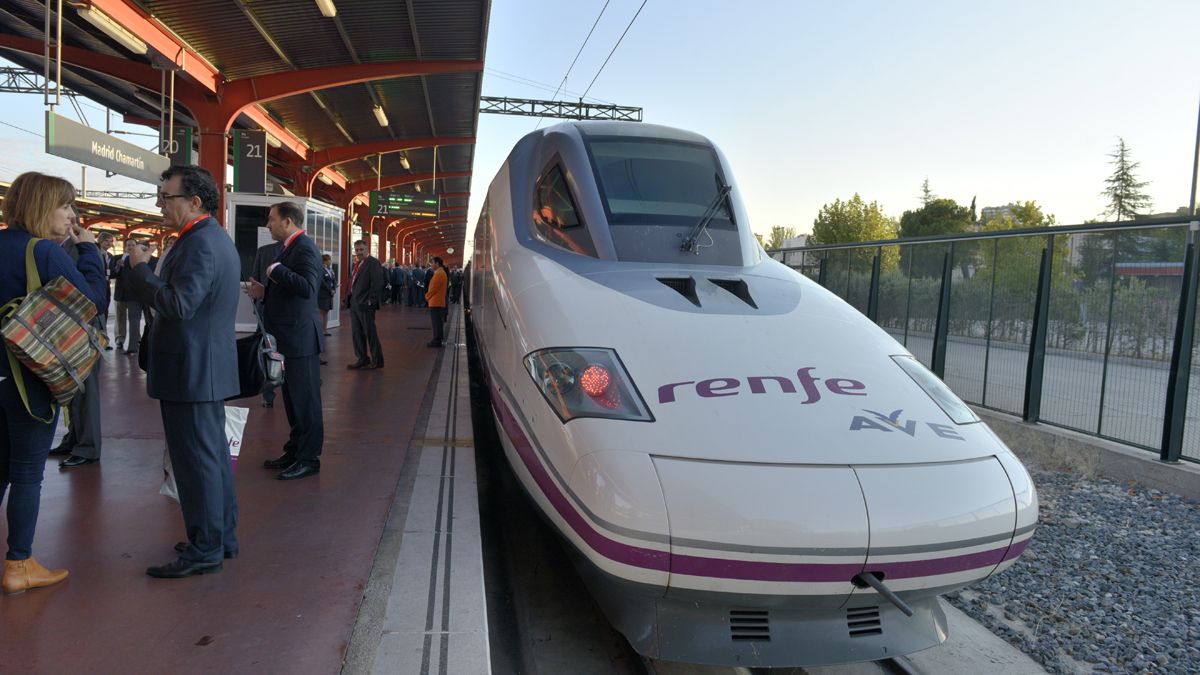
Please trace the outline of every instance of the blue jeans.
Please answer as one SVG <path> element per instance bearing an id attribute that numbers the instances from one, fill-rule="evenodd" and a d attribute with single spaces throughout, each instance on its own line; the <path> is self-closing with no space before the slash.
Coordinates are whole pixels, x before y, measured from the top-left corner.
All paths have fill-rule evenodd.
<path id="1" fill-rule="evenodd" d="M 26 410 L 12 379 L 0 383 L 0 502 L 8 494 L 7 514 L 8 534 L 6 560 L 23 560 L 30 557 L 40 505 L 40 497 L 44 471 L 57 423 L 57 408 L 50 425 L 32 418 Z"/>

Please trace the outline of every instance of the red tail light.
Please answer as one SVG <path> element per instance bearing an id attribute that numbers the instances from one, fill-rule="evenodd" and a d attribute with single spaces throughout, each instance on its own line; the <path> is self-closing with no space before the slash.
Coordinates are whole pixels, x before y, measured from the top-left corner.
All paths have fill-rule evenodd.
<path id="1" fill-rule="evenodd" d="M 547 348 L 530 353 L 525 359 L 526 368 L 546 400 L 564 423 L 579 417 L 592 417 L 653 422 L 653 418 L 637 391 L 629 375 L 613 350 L 600 348 Z"/>
<path id="2" fill-rule="evenodd" d="M 585 369 L 580 377 L 580 383 L 581 387 L 589 396 L 596 397 L 603 396 L 608 389 L 611 383 L 611 377 L 606 368 L 596 364 L 591 364 Z"/>

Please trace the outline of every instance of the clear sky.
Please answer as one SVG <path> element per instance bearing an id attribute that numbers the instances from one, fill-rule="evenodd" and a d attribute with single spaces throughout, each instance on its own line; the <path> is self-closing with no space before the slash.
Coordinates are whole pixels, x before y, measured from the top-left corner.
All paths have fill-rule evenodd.
<path id="1" fill-rule="evenodd" d="M 725 151 L 746 202 L 753 230 L 765 233 L 778 224 L 809 233 L 821 205 L 858 193 L 894 217 L 917 207 L 926 176 L 935 195 L 982 207 L 1035 199 L 1063 225 L 1098 217 L 1105 204 L 1099 194 L 1111 169 L 1107 155 L 1123 136 L 1158 212 L 1188 205 L 1200 90 L 1200 50 L 1191 36 L 1200 24 L 1200 1 L 1021 0 L 954 2 L 649 0 L 588 94 L 590 98 L 645 108 L 645 121 L 684 128 L 705 135 Z M 483 94 L 550 99 L 604 4 L 603 0 L 493 0 Z M 538 123 L 534 119 L 481 114 L 470 213 L 474 224 L 485 190 L 514 143 Z M 643 0 L 611 0 L 567 82 L 568 100 L 584 92 Z M 523 84 L 517 77 L 551 87 Z"/>
<path id="2" fill-rule="evenodd" d="M 713 0 L 649 0 L 589 92 L 588 99 L 644 107 L 646 121 L 704 133 L 725 151 L 743 194 L 754 230 L 763 233 L 778 224 L 808 232 L 821 205 L 858 193 L 894 217 L 918 206 L 922 182 L 927 176 L 934 194 L 981 207 L 1034 199 L 1065 225 L 1100 216 L 1110 154 L 1118 136 L 1125 139 L 1158 213 L 1187 205 L 1200 97 L 1200 52 L 1191 36 L 1200 24 L 1200 2 L 1190 0 L 1109 1 L 1020 0 L 932 2 L 779 0 L 732 3 Z M 551 99 L 606 0 L 493 0 L 483 90 L 485 95 Z M 41 98 L 0 93 L 0 179 L 9 180 L 24 169 L 51 171 L 78 181 L 79 165 L 43 155 Z M 536 127 L 537 119 L 483 114 L 480 118 L 469 218 L 473 225 L 488 185 L 516 140 Z M 611 0 L 558 98 L 575 99 L 588 87 L 643 0 Z M 89 189 L 146 190 L 146 185 L 88 169 Z M 89 102 L 84 109 L 90 125 L 103 129 L 103 109 Z M 148 148 L 154 139 L 125 136 Z M 117 127 L 145 134 L 144 127 Z M 149 200 L 131 205 L 154 209 Z"/>

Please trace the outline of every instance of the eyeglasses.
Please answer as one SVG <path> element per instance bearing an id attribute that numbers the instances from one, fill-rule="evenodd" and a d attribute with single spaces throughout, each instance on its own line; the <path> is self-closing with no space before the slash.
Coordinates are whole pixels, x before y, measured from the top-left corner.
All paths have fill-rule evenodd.
<path id="1" fill-rule="evenodd" d="M 157 202 L 164 202 L 170 199 L 181 198 L 191 198 L 187 195 L 181 194 L 170 194 L 159 192 L 157 195 Z"/>

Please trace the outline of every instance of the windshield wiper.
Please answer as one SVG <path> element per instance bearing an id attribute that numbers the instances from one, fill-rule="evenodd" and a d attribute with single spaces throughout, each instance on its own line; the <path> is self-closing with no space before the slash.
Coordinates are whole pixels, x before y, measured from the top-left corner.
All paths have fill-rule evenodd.
<path id="1" fill-rule="evenodd" d="M 724 201 L 731 220 L 733 220 L 732 210 L 726 200 L 731 190 L 731 186 L 722 182 L 719 175 L 714 174 L 718 189 L 717 193 L 704 212 L 700 219 L 680 246 L 680 251 L 685 253 L 692 252 L 699 256 L 700 249 L 696 246 L 698 238 L 717 213 L 720 207 Z"/>

